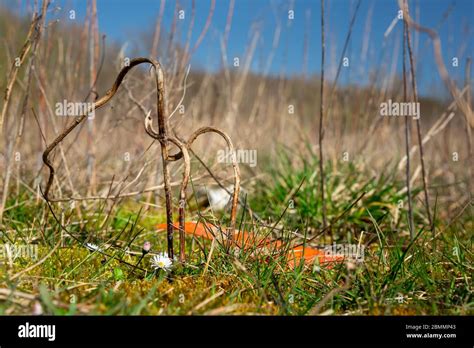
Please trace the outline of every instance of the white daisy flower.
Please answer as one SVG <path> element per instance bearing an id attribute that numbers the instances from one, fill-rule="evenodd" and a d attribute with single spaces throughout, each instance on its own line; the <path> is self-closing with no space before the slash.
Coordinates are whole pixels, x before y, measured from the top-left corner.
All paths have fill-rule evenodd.
<path id="1" fill-rule="evenodd" d="M 169 258 L 167 253 L 161 253 L 161 254 L 153 256 L 152 261 L 151 259 L 152 266 L 153 268 L 158 269 L 162 269 L 168 272 L 171 270 L 172 264 L 172 259 Z"/>
<path id="2" fill-rule="evenodd" d="M 92 251 L 102 251 L 100 247 L 92 243 L 86 243 L 85 247 Z"/>

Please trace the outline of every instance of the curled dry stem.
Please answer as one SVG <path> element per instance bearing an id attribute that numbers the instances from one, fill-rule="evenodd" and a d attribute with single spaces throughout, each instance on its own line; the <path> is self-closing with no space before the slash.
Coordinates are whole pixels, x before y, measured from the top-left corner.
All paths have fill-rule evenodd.
<path id="1" fill-rule="evenodd" d="M 60 133 L 46 149 L 43 154 L 43 162 L 49 169 L 49 175 L 44 194 L 44 198 L 48 201 L 55 201 L 49 197 L 50 190 L 54 180 L 55 174 L 55 170 L 49 158 L 50 154 L 59 143 L 75 128 L 86 119 L 88 114 L 92 111 L 101 108 L 113 98 L 127 73 L 135 66 L 145 63 L 151 64 L 154 69 L 157 94 L 157 111 L 160 136 L 160 142 L 162 149 L 164 184 L 166 200 L 167 222 L 168 246 L 168 254 L 173 258 L 173 245 L 172 240 L 173 236 L 172 213 L 170 178 L 167 160 L 167 143 L 168 145 L 167 133 L 168 127 L 167 118 L 165 114 L 165 92 L 164 75 L 160 63 L 153 59 L 140 57 L 132 59 L 129 65 L 125 66 L 119 73 L 112 87 L 108 90 L 104 96 L 95 101 L 91 109 L 86 113 L 76 118 L 73 123 Z"/>
<path id="2" fill-rule="evenodd" d="M 233 144 L 229 136 L 223 131 L 217 128 L 213 127 L 202 127 L 194 132 L 190 137 L 187 143 L 187 147 L 190 148 L 192 144 L 196 139 L 196 138 L 205 133 L 209 133 L 213 132 L 219 134 L 226 142 L 230 152 L 231 158 L 234 174 L 234 188 L 232 200 L 231 213 L 231 218 L 230 227 L 228 230 L 228 241 L 230 246 L 233 241 L 233 237 L 235 233 L 235 229 L 237 213 L 238 200 L 240 189 L 240 170 L 237 161 L 235 153 Z"/>
<path id="3" fill-rule="evenodd" d="M 184 159 L 185 167 L 181 184 L 179 204 L 179 228 L 180 250 L 179 258 L 181 262 L 185 262 L 185 215 L 186 193 L 187 184 L 188 184 L 190 176 L 190 159 L 188 150 L 185 144 L 184 144 L 171 135 L 168 140 L 179 148 L 180 152 L 179 153 Z M 161 139 L 159 132 L 158 132 L 153 129 L 151 116 L 148 114 L 145 120 L 145 132 L 151 137 L 157 140 Z M 163 161 L 174 161 L 179 159 L 172 155 L 170 155 L 166 150 L 166 157 Z M 172 244 L 172 237 L 171 242 Z"/>
<path id="4" fill-rule="evenodd" d="M 45 199 L 49 201 L 55 201 L 48 196 L 55 177 L 55 170 L 49 158 L 50 154 L 61 141 L 75 128 L 86 119 L 88 113 L 100 108 L 110 101 L 117 91 L 125 76 L 133 67 L 143 63 L 149 63 L 154 65 L 154 62 L 146 58 L 136 58 L 131 60 L 129 65 L 123 68 L 119 73 L 111 89 L 108 90 L 106 94 L 95 102 L 91 110 L 88 110 L 87 114 L 82 115 L 76 118 L 73 123 L 61 132 L 45 150 L 42 157 L 44 164 L 49 168 L 49 177 L 44 192 Z"/>
<path id="5" fill-rule="evenodd" d="M 81 123 L 86 119 L 89 113 L 102 107 L 113 98 L 127 73 L 134 67 L 144 63 L 151 64 L 154 69 L 157 94 L 157 108 L 158 132 L 152 128 L 152 119 L 149 113 L 145 119 L 145 129 L 148 135 L 160 142 L 163 167 L 164 184 L 166 203 L 168 254 L 170 258 L 174 258 L 173 243 L 173 234 L 174 228 L 173 224 L 172 201 L 169 167 L 169 162 L 184 158 L 185 166 L 180 191 L 179 214 L 180 248 L 180 261 L 185 262 L 185 239 L 184 235 L 185 221 L 186 190 L 190 175 L 190 159 L 188 150 L 194 141 L 199 135 L 210 132 L 217 133 L 224 138 L 231 152 L 234 171 L 234 190 L 232 202 L 231 223 L 228 239 L 232 243 L 236 221 L 238 198 L 240 187 L 240 171 L 235 156 L 234 148 L 229 136 L 224 132 L 214 127 L 203 127 L 194 132 L 186 144 L 183 143 L 175 137 L 168 134 L 168 119 L 166 115 L 165 80 L 163 71 L 159 62 L 153 59 L 139 57 L 131 60 L 129 64 L 120 71 L 113 85 L 104 96 L 98 99 L 87 113 L 76 118 L 73 123 L 61 132 L 45 150 L 43 154 L 43 161 L 49 170 L 49 175 L 43 196 L 48 203 L 60 200 L 50 198 L 50 192 L 55 176 L 55 170 L 49 157 L 57 145 Z M 179 148 L 179 152 L 171 156 L 167 150 L 170 142 Z"/>
<path id="6" fill-rule="evenodd" d="M 167 161 L 175 161 L 184 157 L 185 165 L 185 172 L 189 172 L 190 168 L 189 151 L 194 141 L 201 135 L 205 133 L 215 133 L 221 136 L 225 140 L 231 154 L 231 158 L 234 174 L 234 188 L 232 197 L 231 216 L 231 220 L 227 238 L 230 246 L 232 244 L 234 235 L 237 215 L 238 201 L 240 189 L 240 171 L 235 154 L 233 143 L 227 133 L 215 127 L 202 127 L 195 131 L 190 137 L 184 146 L 174 137 L 169 137 L 170 142 L 171 141 L 180 148 L 180 152 L 173 155 L 167 154 Z M 159 133 L 153 129 L 151 117 L 148 115 L 145 121 L 145 130 L 152 138 L 159 139 Z M 180 207 L 185 203 L 185 190 L 189 179 L 189 175 L 184 174 L 182 184 L 181 190 Z M 183 223 L 180 222 L 180 238 L 184 239 L 184 235 L 181 237 L 184 232 L 184 211 L 183 214 Z M 180 221 L 182 216 L 180 212 Z"/>

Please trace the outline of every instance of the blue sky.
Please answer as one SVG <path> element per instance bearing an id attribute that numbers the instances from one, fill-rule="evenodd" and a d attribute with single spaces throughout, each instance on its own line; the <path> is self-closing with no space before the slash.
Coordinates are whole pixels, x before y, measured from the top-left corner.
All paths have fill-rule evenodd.
<path id="1" fill-rule="evenodd" d="M 259 27 L 261 32 L 251 67 L 254 72 L 263 72 L 270 51 L 277 22 L 281 24 L 281 36 L 269 73 L 275 75 L 280 73 L 301 75 L 304 71 L 304 37 L 308 39 L 306 68 L 308 75 L 319 73 L 321 59 L 320 0 L 236 0 L 228 45 L 229 62 L 234 57 L 243 57 L 253 35 L 255 26 Z M 361 0 L 348 51 L 349 67 L 342 70 L 340 78 L 341 83 L 367 83 L 368 72 L 384 64 L 390 64 L 396 43 L 402 36 L 402 22 L 398 22 L 385 40 L 383 35 L 398 12 L 397 0 Z M 410 4 L 412 16 L 417 17 L 422 25 L 438 29 L 442 42 L 444 59 L 453 78 L 463 81 L 465 58 L 474 54 L 473 28 L 474 18 L 474 0 L 412 0 Z M 143 32 L 153 32 L 160 6 L 160 0 L 98 0 L 99 29 L 108 39 L 123 44 L 126 40 L 130 49 L 136 48 L 141 54 L 149 54 L 143 50 Z M 326 0 L 326 16 L 327 64 L 333 68 L 328 74 L 333 76 L 341 55 L 351 16 L 358 0 Z M 214 71 L 221 67 L 221 53 L 219 41 L 224 32 L 230 0 L 217 0 L 214 14 L 210 28 L 202 43 L 191 59 L 192 67 Z M 426 35 L 420 34 L 419 39 L 418 63 L 417 67 L 420 92 L 425 95 L 442 95 L 445 91 L 439 79 L 434 63 L 432 47 Z M 195 43 L 205 23 L 209 11 L 211 0 L 196 0 L 196 15 L 191 46 Z M 55 0 L 54 5 L 62 7 L 61 13 L 74 9 L 77 14 L 76 22 L 82 22 L 86 13 L 87 2 L 83 0 Z M 191 17 L 192 0 L 179 0 L 180 8 L 185 11 L 185 18 L 177 21 L 181 42 L 185 42 Z M 168 33 L 175 15 L 175 0 L 166 0 L 163 28 Z M 364 43 L 367 20 L 371 23 L 367 49 L 364 58 Z M 288 28 L 288 11 L 291 7 L 294 11 L 294 18 Z M 19 2 L 24 6 L 28 1 L 0 0 L 14 6 Z M 401 46 L 399 46 L 397 72 L 401 72 Z M 459 57 L 459 68 L 452 67 L 452 57 Z M 447 19 L 442 19 L 448 8 L 452 8 Z M 390 54 L 383 59 L 382 51 Z"/>

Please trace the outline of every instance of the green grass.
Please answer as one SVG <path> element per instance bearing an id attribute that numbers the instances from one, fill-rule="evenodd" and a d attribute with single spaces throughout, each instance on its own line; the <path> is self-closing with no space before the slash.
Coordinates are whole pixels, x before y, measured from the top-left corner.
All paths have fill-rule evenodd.
<path id="1" fill-rule="evenodd" d="M 154 226 L 164 220 L 163 212 L 139 209 L 143 205 L 131 200 L 121 202 L 109 213 L 110 206 L 99 204 L 81 207 L 82 221 L 75 208 L 54 205 L 55 212 L 72 234 L 82 242 L 91 242 L 102 246 L 111 257 L 89 251 L 73 238 L 64 238 L 62 244 L 43 263 L 13 279 L 17 273 L 34 264 L 48 254 L 64 232 L 43 203 L 38 203 L 26 193 L 9 201 L 4 220 L 9 228 L 1 233 L 1 243 L 38 246 L 38 258 L 20 257 L 10 261 L 3 255 L 0 271 L 0 288 L 14 290 L 12 296 L 0 291 L 0 314 L 30 314 L 37 302 L 45 313 L 61 315 L 86 314 L 129 315 L 246 314 L 306 315 L 317 305 L 319 313 L 332 314 L 392 315 L 441 314 L 465 315 L 473 313 L 472 282 L 473 265 L 472 206 L 454 218 L 437 216 L 435 235 L 427 228 L 422 205 L 415 209 L 416 239 L 411 243 L 407 227 L 403 182 L 398 179 L 395 168 L 388 167 L 385 173 L 369 174 L 362 165 L 341 162 L 326 165 L 326 193 L 331 231 L 314 240 L 315 244 L 345 243 L 366 245 L 364 259 L 360 264 L 344 263 L 329 269 L 317 266 L 289 269 L 282 258 L 256 258 L 251 251 L 234 255 L 226 253 L 223 247 L 216 243 L 211 253 L 211 241 L 187 239 L 188 262 L 184 265 L 177 265 L 170 274 L 152 271 L 149 253 L 139 264 L 146 272 L 136 271 L 127 264 L 137 264 L 143 243 L 150 240 L 153 254 L 167 250 L 165 232 L 156 232 Z M 279 220 L 277 229 L 258 227 L 258 233 L 271 233 L 275 237 L 289 237 L 292 231 L 309 237 L 320 230 L 322 218 L 316 155 L 310 162 L 283 151 L 279 160 L 268 168 L 269 178 L 263 179 L 258 190 L 248 197 L 250 207 L 272 225 Z M 245 214 L 241 223 L 249 230 L 249 216 Z M 196 216 L 195 211 L 188 213 L 188 220 Z M 125 249 L 138 252 L 135 256 L 127 253 Z M 363 199 L 351 206 L 363 193 Z M 415 201 L 420 191 L 415 188 Z M 294 190 L 304 180 L 299 191 Z M 33 299 L 23 294 L 34 295 Z"/>

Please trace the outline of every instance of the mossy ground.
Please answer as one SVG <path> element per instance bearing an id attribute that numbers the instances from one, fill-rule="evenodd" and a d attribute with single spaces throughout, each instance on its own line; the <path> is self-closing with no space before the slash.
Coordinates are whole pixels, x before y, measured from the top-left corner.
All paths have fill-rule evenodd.
<path id="1" fill-rule="evenodd" d="M 150 264 L 151 254 L 166 251 L 166 233 L 156 231 L 155 224 L 164 222 L 164 215 L 155 209 L 146 209 L 136 200 L 121 201 L 115 207 L 99 202 L 94 206 L 80 205 L 81 219 L 77 207 L 53 206 L 66 229 L 78 239 L 70 238 L 54 219 L 44 203 L 24 192 L 9 202 L 5 216 L 8 228 L 0 234 L 2 244 L 37 246 L 37 259 L 22 255 L 13 259 L 4 253 L 0 269 L 0 314 L 30 314 L 36 312 L 64 315 L 83 314 L 127 315 L 247 314 L 303 315 L 312 313 L 361 315 L 472 314 L 474 307 L 472 292 L 473 251 L 472 246 L 473 232 L 472 206 L 466 206 L 451 218 L 438 209 L 434 234 L 427 225 L 422 206 L 415 210 L 416 238 L 411 242 L 407 227 L 402 183 L 389 171 L 373 179 L 355 165 L 327 166 L 328 219 L 331 223 L 332 241 L 327 233 L 315 240 L 316 244 L 343 243 L 362 243 L 366 246 L 363 263 L 343 263 L 330 269 L 320 266 L 288 268 L 283 258 L 256 258 L 251 253 L 229 254 L 216 242 L 213 249 L 210 241 L 187 238 L 188 259 L 185 265 L 177 265 L 169 275 L 162 271 L 154 272 Z M 321 217 L 317 175 L 315 162 L 296 167 L 290 164 L 274 167 L 270 180 L 262 182 L 247 203 L 271 225 L 280 220 L 272 236 L 300 236 L 317 232 Z M 125 263 L 135 265 L 140 257 L 141 247 L 146 240 L 152 243 L 152 250 L 139 264 L 146 272 L 137 271 Z M 77 240 L 101 245 L 111 257 L 89 251 Z M 291 207 L 282 215 L 288 202 L 288 194 L 304 178 L 304 183 L 291 200 Z M 59 246 L 47 259 L 25 273 L 18 274 L 43 259 L 59 241 Z M 246 229 L 252 229 L 247 213 L 239 222 Z M 197 218 L 198 211 L 189 211 L 188 219 Z M 363 198 L 351 208 L 352 203 L 365 191 Z M 259 228 L 260 233 L 268 232 L 271 228 Z"/>

